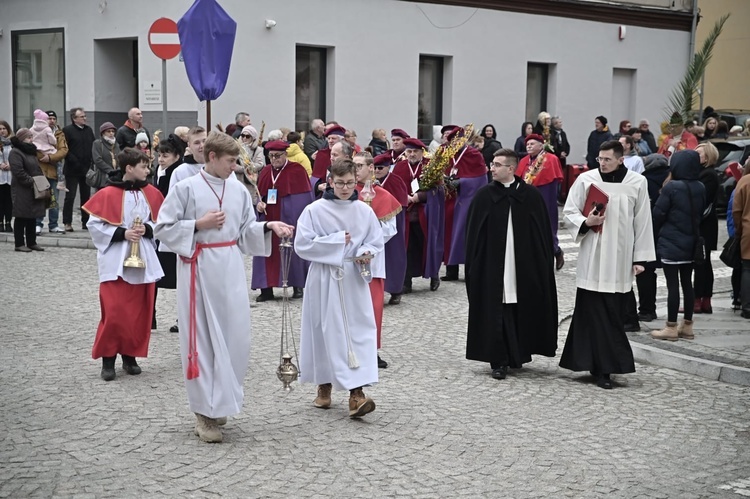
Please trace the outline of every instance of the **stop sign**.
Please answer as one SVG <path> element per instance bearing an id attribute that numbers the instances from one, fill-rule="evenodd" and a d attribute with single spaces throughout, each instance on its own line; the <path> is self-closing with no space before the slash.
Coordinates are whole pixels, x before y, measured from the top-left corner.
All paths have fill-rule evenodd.
<path id="1" fill-rule="evenodd" d="M 148 37 L 149 45 L 153 53 L 158 57 L 165 60 L 171 59 L 175 57 L 179 54 L 181 49 L 180 45 L 177 25 L 173 20 L 166 18 L 158 18 L 151 26 L 148 33 Z"/>

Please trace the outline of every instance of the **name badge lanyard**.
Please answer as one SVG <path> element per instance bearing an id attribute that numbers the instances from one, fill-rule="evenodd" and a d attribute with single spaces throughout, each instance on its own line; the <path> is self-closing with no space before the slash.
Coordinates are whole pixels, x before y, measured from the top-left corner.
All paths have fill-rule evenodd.
<path id="1" fill-rule="evenodd" d="M 279 178 L 281 174 L 289 162 L 287 161 L 275 177 L 273 173 L 273 168 L 271 171 L 272 188 L 268 190 L 267 200 L 267 204 L 277 204 L 278 193 L 277 188 L 276 190 L 275 185 Z"/>
<path id="2" fill-rule="evenodd" d="M 458 172 L 458 168 L 457 164 L 459 163 L 463 156 L 466 151 L 465 147 L 459 156 L 458 159 L 453 158 L 452 161 L 453 165 L 450 174 L 451 177 L 456 175 Z"/>

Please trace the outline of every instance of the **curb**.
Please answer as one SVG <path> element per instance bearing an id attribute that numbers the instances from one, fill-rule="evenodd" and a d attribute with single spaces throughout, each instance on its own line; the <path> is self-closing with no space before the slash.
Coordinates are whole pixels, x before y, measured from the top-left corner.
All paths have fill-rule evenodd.
<path id="1" fill-rule="evenodd" d="M 744 386 L 750 386 L 750 369 L 717 362 L 660 349 L 653 346 L 631 341 L 631 346 L 633 350 L 635 361 L 652 364 L 699 376 L 706 379 Z"/>
<path id="2" fill-rule="evenodd" d="M 40 246 L 45 247 L 57 247 L 83 249 L 97 249 L 90 238 L 78 238 L 74 236 L 63 235 L 57 236 L 45 236 L 43 233 L 37 236 L 37 241 Z M 13 234 L 7 233 L 2 233 L 0 236 L 0 243 L 7 243 L 14 244 L 14 238 Z"/>

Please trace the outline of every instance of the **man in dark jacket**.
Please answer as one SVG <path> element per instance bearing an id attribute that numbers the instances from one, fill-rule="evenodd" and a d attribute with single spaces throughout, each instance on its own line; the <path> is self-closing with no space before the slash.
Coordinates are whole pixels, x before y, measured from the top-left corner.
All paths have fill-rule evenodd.
<path id="1" fill-rule="evenodd" d="M 141 109 L 133 107 L 128 111 L 128 120 L 116 131 L 116 141 L 121 151 L 128 147 L 135 147 L 135 141 L 138 133 L 143 132 L 147 135 L 150 147 L 151 143 L 151 136 L 148 130 L 143 125 L 143 115 Z"/>
<path id="2" fill-rule="evenodd" d="M 597 158 L 601 145 L 607 141 L 612 140 L 613 136 L 607 126 L 607 118 L 603 116 L 597 116 L 595 119 L 595 130 L 592 131 L 588 139 L 587 154 L 586 159 L 589 169 L 593 170 L 598 168 Z"/>
<path id="3" fill-rule="evenodd" d="M 306 134 L 303 146 L 304 153 L 310 158 L 311 164 L 314 164 L 318 151 L 327 147 L 327 141 L 325 137 L 325 123 L 320 119 L 314 119 L 311 123 L 311 130 Z"/>
<path id="4" fill-rule="evenodd" d="M 657 319 L 656 308 L 657 277 L 656 270 L 658 266 L 658 262 L 648 262 L 644 267 L 644 271 L 636 275 L 639 302 L 638 309 L 638 321 L 648 322 Z M 667 158 L 659 154 L 651 154 L 643 158 L 645 171 L 641 174 L 648 180 L 648 193 L 652 211 L 663 185 L 669 173 L 669 167 Z"/>
<path id="5" fill-rule="evenodd" d="M 93 131 L 86 123 L 86 114 L 83 108 L 78 107 L 71 109 L 70 116 L 73 124 L 66 126 L 63 130 L 68 146 L 68 152 L 65 163 L 64 172 L 66 179 L 66 185 L 69 190 L 66 194 L 63 210 L 63 224 L 66 232 L 73 232 L 72 221 L 73 207 L 78 187 L 80 187 L 80 206 L 84 205 L 90 197 L 90 188 L 85 181 L 85 176 L 92 162 L 92 146 L 96 139 Z M 81 209 L 82 229 L 86 231 L 86 224 L 88 220 L 88 213 Z"/>
<path id="6" fill-rule="evenodd" d="M 557 298 L 553 262 L 553 240 L 546 204 L 538 190 L 514 175 L 518 161 L 516 153 L 509 149 L 501 149 L 496 152 L 491 165 L 493 182 L 478 191 L 471 202 L 468 213 L 466 231 L 465 277 L 469 305 L 466 359 L 490 363 L 493 379 L 505 379 L 509 367 L 519 368 L 536 354 L 554 357 L 557 346 Z"/>

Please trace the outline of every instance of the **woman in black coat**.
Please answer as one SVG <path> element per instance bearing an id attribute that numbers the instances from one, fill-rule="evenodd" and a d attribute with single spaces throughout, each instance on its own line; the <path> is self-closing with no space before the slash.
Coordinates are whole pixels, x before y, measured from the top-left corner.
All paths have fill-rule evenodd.
<path id="1" fill-rule="evenodd" d="M 494 153 L 498 150 L 502 148 L 502 144 L 497 138 L 497 132 L 493 124 L 487 124 L 482 130 L 481 136 L 484 137 L 484 147 L 480 150 L 485 161 L 485 164 L 489 167 L 494 157 Z"/>
<path id="2" fill-rule="evenodd" d="M 517 139 L 514 146 L 514 150 L 518 156 L 519 162 L 524 156 L 528 155 L 525 145 L 525 137 L 533 132 L 533 123 L 529 122 L 523 122 L 521 129 L 521 135 Z"/>
<path id="3" fill-rule="evenodd" d="M 694 288 L 695 296 L 694 313 L 712 313 L 711 299 L 713 292 L 714 275 L 710 257 L 710 252 L 717 249 L 718 237 L 718 217 L 716 211 L 715 202 L 719 186 L 719 178 L 714 166 L 718 160 L 719 154 L 717 148 L 709 142 L 700 144 L 696 149 L 700 156 L 702 168 L 698 178 L 704 186 L 706 195 L 705 206 L 699 228 L 700 234 L 704 238 L 706 246 L 706 261 L 702 264 L 695 266 Z"/>
<path id="4" fill-rule="evenodd" d="M 8 157 L 12 175 L 11 192 L 13 206 L 15 246 L 15 251 L 23 252 L 44 251 L 36 242 L 36 219 L 45 216 L 46 200 L 42 199 L 35 199 L 34 183 L 33 176 L 44 176 L 37 159 L 37 147 L 32 143 L 33 135 L 28 128 L 22 128 L 10 139 L 13 147 Z"/>
<path id="5" fill-rule="evenodd" d="M 668 315 L 665 329 L 651 332 L 653 338 L 675 341 L 679 338 L 693 339 L 692 322 L 694 303 L 694 295 L 691 281 L 696 238 L 700 218 L 704 208 L 705 198 L 705 188 L 698 179 L 701 169 L 699 153 L 692 150 L 683 150 L 674 153 L 670 160 L 671 180 L 664 186 L 652 212 L 657 254 L 662 263 L 668 291 Z M 680 283 L 684 297 L 684 319 L 678 328 L 677 319 L 680 297 Z"/>

